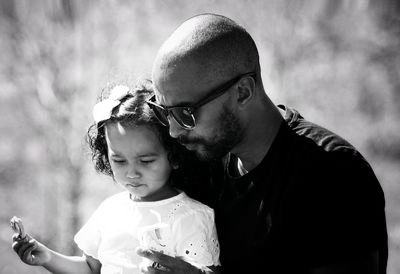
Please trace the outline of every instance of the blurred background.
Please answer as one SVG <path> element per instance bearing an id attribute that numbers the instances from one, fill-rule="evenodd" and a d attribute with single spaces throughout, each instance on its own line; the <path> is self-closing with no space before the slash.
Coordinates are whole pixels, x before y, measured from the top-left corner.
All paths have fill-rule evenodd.
<path id="1" fill-rule="evenodd" d="M 8 220 L 14 215 L 21 217 L 29 233 L 50 247 L 70 255 L 79 253 L 73 242 L 73 236 L 102 200 L 111 194 L 121 190 L 109 178 L 95 173 L 84 140 L 85 133 L 92 120 L 91 110 L 102 87 L 115 78 L 123 76 L 136 77 L 149 74 L 157 50 L 170 33 L 184 20 L 198 13 L 211 12 L 226 15 L 246 27 L 255 40 L 260 52 L 263 77 L 267 92 L 276 104 L 282 103 L 296 108 L 308 119 L 333 130 L 356 146 L 371 164 L 385 191 L 389 244 L 388 274 L 397 274 L 400 270 L 400 124 L 400 3 L 396 0 L 321 0 L 309 1 L 255 0 L 227 1 L 144 0 L 140 1 L 106 0 L 91 1 L 45 0 L 0 0 L 0 260 L 0 274 L 49 273 L 44 269 L 24 265 L 11 250 L 11 232 Z"/>

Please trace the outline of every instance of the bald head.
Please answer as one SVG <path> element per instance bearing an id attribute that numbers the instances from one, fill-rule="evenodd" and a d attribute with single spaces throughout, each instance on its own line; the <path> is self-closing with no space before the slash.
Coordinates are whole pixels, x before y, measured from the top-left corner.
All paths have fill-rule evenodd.
<path id="1" fill-rule="evenodd" d="M 259 72 L 259 58 L 256 46 L 253 40 L 246 30 L 230 19 L 223 16 L 212 14 L 202 14 L 189 19 L 179 26 L 161 47 L 154 62 L 153 73 L 154 80 L 157 82 L 158 75 L 154 75 L 161 70 L 167 70 L 172 73 L 180 68 L 189 64 L 196 66 L 197 74 L 202 77 L 212 76 L 214 77 L 228 78 L 252 71 Z"/>
<path id="2" fill-rule="evenodd" d="M 191 150 L 195 150 L 199 157 L 205 159 L 218 158 L 231 152 L 240 158 L 245 167 L 249 170 L 261 161 L 269 147 L 283 119 L 277 108 L 267 96 L 263 88 L 260 72 L 259 56 L 255 43 L 245 29 L 230 19 L 223 16 L 212 14 L 204 14 L 190 18 L 179 26 L 161 47 L 154 62 L 152 75 L 157 103 L 164 106 L 164 117 L 166 108 L 169 115 L 163 120 L 168 119 L 170 135 L 178 140 Z M 195 127 L 188 130 L 182 123 L 185 118 Z M 175 112 L 178 106 L 186 106 L 185 112 L 179 113 Z M 248 74 L 253 72 L 257 73 L 255 78 Z"/>

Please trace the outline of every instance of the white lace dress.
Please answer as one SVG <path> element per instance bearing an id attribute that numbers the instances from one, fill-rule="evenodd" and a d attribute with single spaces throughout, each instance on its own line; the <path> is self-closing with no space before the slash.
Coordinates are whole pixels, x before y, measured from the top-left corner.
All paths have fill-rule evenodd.
<path id="1" fill-rule="evenodd" d="M 181 257 L 186 261 L 200 268 L 219 265 L 219 247 L 214 220 L 214 211 L 206 205 L 190 198 L 183 192 L 171 198 L 153 202 L 135 202 L 131 200 L 129 192 L 121 192 L 106 199 L 93 214 L 88 221 L 75 236 L 74 240 L 83 252 L 99 260 L 102 264 L 101 274 L 128 274 L 140 273 L 139 264 L 151 264 L 136 254 L 135 249 L 139 246 L 148 247 L 172 256 Z"/>

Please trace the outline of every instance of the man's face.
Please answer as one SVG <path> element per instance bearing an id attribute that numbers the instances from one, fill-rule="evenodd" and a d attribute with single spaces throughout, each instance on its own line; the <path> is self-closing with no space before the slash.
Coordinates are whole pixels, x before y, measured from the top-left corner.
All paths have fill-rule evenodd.
<path id="1" fill-rule="evenodd" d="M 203 160 L 210 160 L 222 157 L 230 151 L 238 142 L 242 128 L 239 120 L 237 116 L 232 110 L 232 92 L 236 87 L 234 84 L 226 93 L 199 108 L 194 114 L 196 124 L 194 128 L 189 130 L 181 127 L 173 118 L 169 116 L 169 126 L 170 135 L 175 138 L 189 150 L 195 151 L 198 157 Z M 153 79 L 157 101 L 161 105 L 168 106 L 187 105 L 194 104 L 205 97 L 216 87 L 222 84 L 227 79 L 219 79 L 214 75 L 207 75 L 199 70 L 198 66 L 189 63 L 178 66 L 169 66 L 162 69 L 158 67 L 153 68 Z"/>
<path id="2" fill-rule="evenodd" d="M 188 150 L 194 150 L 198 158 L 202 160 L 207 161 L 220 158 L 227 154 L 236 144 L 241 127 L 237 117 L 224 105 L 220 114 L 215 123 L 209 126 L 215 129 L 208 134 L 202 134 L 199 129 L 192 130 L 186 134 L 182 134 L 177 137 L 179 142 L 185 146 Z M 200 122 L 197 127 L 200 128 Z"/>

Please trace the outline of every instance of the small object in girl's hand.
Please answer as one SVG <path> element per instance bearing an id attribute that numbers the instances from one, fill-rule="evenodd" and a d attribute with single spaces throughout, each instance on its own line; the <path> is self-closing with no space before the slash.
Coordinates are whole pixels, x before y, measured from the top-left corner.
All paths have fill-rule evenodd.
<path id="1" fill-rule="evenodd" d="M 24 239 L 26 236 L 22 222 L 23 221 L 19 218 L 15 216 L 11 218 L 10 222 L 11 228 L 15 231 L 13 232 L 18 233 L 20 239 Z"/>
<path id="2" fill-rule="evenodd" d="M 168 272 L 170 271 L 169 269 L 156 262 L 153 262 L 152 266 L 153 268 Z"/>

